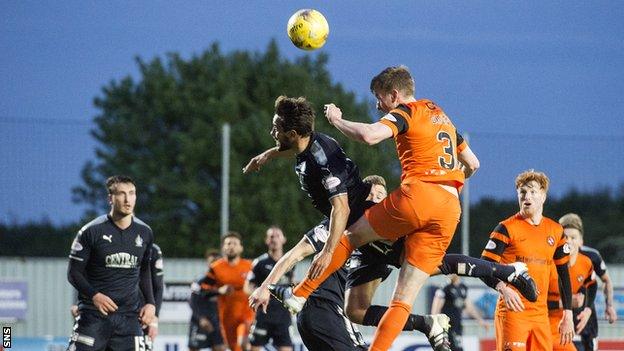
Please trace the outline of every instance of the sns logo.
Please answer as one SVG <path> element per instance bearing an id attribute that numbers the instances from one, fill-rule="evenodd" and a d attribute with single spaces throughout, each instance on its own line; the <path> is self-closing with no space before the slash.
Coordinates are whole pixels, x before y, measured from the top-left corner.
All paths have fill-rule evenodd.
<path id="1" fill-rule="evenodd" d="M 3 334 L 2 345 L 3 348 L 7 348 L 7 349 L 12 347 L 11 332 L 11 327 L 3 327 L 2 330 Z"/>

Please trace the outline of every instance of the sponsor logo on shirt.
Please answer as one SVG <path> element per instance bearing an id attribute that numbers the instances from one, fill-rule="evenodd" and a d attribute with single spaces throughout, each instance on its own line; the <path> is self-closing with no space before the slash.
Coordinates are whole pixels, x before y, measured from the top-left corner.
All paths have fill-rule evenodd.
<path id="1" fill-rule="evenodd" d="M 102 238 L 105 240 L 109 241 L 109 243 L 112 243 L 112 235 L 102 235 Z"/>
<path id="2" fill-rule="evenodd" d="M 134 268 L 138 267 L 138 257 L 124 252 L 112 254 L 106 256 L 105 261 L 106 267 L 113 268 Z"/>

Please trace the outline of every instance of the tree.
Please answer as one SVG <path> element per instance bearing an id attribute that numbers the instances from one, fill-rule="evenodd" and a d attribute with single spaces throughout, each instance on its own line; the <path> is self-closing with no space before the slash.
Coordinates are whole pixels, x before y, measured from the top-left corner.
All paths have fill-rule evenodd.
<path id="1" fill-rule="evenodd" d="M 362 121 L 371 119 L 367 102 L 357 102 L 354 94 L 333 83 L 326 67 L 327 55 L 305 56 L 293 62 L 281 58 L 274 40 L 264 53 L 237 52 L 222 54 L 217 43 L 200 55 L 184 60 L 177 54 L 168 54 L 165 60 L 156 58 L 149 62 L 137 59 L 141 77 L 137 82 L 129 76 L 106 85 L 94 102 L 99 111 L 92 134 L 99 144 L 96 150 L 96 160 L 87 163 L 81 172 L 84 184 L 74 189 L 74 201 L 89 204 L 85 218 L 108 209 L 103 183 L 108 175 L 125 173 L 136 179 L 138 187 L 137 215 L 153 227 L 157 241 L 168 255 L 179 257 L 200 255 L 207 246 L 219 246 L 219 219 L 221 180 L 221 125 L 228 121 L 232 127 L 230 190 L 230 228 L 243 234 L 248 256 L 264 251 L 264 232 L 269 224 L 281 225 L 292 244 L 321 219 L 301 190 L 293 171 L 293 163 L 285 160 L 272 162 L 260 174 L 245 176 L 240 172 L 243 166 L 252 156 L 275 144 L 268 134 L 271 123 L 275 98 L 280 95 L 305 96 L 314 103 L 317 112 L 316 129 L 334 136 L 361 168 L 362 175 L 379 174 L 391 180 L 398 178 L 396 158 L 392 145 L 383 142 L 374 152 L 366 146 L 348 140 L 327 124 L 322 114 L 322 104 L 335 101 L 349 118 Z"/>

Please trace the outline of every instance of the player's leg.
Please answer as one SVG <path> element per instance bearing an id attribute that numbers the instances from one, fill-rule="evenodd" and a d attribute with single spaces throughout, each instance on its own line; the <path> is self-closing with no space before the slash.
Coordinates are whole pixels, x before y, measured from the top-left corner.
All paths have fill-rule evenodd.
<path id="1" fill-rule="evenodd" d="M 227 345 L 231 351 L 241 351 L 242 349 L 238 343 L 238 339 L 237 330 L 239 324 L 237 318 L 229 318 L 225 316 L 221 321 L 223 336 Z"/>
<path id="2" fill-rule="evenodd" d="M 114 331 L 108 343 L 107 350 L 122 351 L 147 351 L 149 347 L 144 336 L 138 317 L 137 313 L 122 314 L 116 313 L 108 316 L 114 328 Z"/>
<path id="3" fill-rule="evenodd" d="M 461 327 L 457 327 L 457 323 L 456 325 L 452 325 L 449 331 L 449 335 L 450 347 L 451 351 L 463 351 L 462 336 L 462 334 Z M 461 324 L 458 325 L 461 326 Z"/>
<path id="4" fill-rule="evenodd" d="M 538 294 L 536 284 L 528 272 L 528 268 L 524 262 L 517 262 L 507 265 L 459 254 L 446 254 L 441 265 L 431 275 L 442 274 L 448 275 L 451 274 L 476 278 L 484 278 L 493 277 L 505 282 L 509 283 L 516 288 L 526 298 L 530 301 L 535 302 Z"/>
<path id="5" fill-rule="evenodd" d="M 280 351 L 293 351 L 293 346 L 290 329 L 291 327 L 291 321 L 285 322 L 279 321 L 276 323 L 271 323 L 269 327 L 269 332 L 268 334 L 272 342 L 273 347 Z"/>
<path id="6" fill-rule="evenodd" d="M 513 312 L 499 313 L 498 307 L 495 316 L 495 326 L 497 351 L 520 351 L 533 350 L 527 347 L 532 326 L 530 321 L 514 317 Z"/>
<path id="7" fill-rule="evenodd" d="M 352 351 L 361 349 L 364 345 L 363 339 L 355 326 L 349 322 L 347 318 L 338 306 L 335 306 L 327 300 L 316 298 L 312 298 L 307 301 L 305 306 L 297 316 L 297 326 L 303 342 L 308 350 L 323 350 Z"/>
<path id="8" fill-rule="evenodd" d="M 269 324 L 265 321 L 261 321 L 255 320 L 250 329 L 249 339 L 251 346 L 251 351 L 263 351 L 264 347 L 268 342 L 270 337 L 269 334 Z M 257 313 L 261 313 L 260 311 Z"/>
<path id="9" fill-rule="evenodd" d="M 536 351 L 550 351 L 555 349 L 553 345 L 554 343 L 548 316 L 538 316 L 532 317 L 528 324 L 531 324 L 531 330 L 527 344 L 527 350 Z M 566 351 L 577 351 L 572 342 L 565 345 L 559 345 L 559 350 Z M 555 343 L 559 344 L 559 340 Z"/>
<path id="10" fill-rule="evenodd" d="M 392 301 L 389 308 L 384 315 L 381 320 L 371 345 L 370 350 L 388 350 L 394 340 L 402 330 L 412 310 L 412 304 L 420 290 L 429 276 L 429 274 L 425 272 L 405 261 L 400 270 L 399 277 L 393 295 Z"/>
<path id="11" fill-rule="evenodd" d="M 113 333 L 113 326 L 108 318 L 102 315 L 99 311 L 87 310 L 81 310 L 79 316 L 76 317 L 72 333 L 70 337 L 68 349 L 78 351 L 96 351 L 105 350 L 108 342 Z"/>

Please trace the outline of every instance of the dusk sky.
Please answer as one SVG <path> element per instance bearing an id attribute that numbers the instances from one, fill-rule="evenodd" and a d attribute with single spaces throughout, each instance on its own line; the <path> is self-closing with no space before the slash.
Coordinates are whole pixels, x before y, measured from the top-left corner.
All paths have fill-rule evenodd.
<path id="1" fill-rule="evenodd" d="M 552 196 L 559 196 L 573 187 L 586 192 L 608 186 L 615 189 L 624 182 L 624 4 L 623 1 L 469 1 L 303 1 L 2 1 L 0 7 L 0 222 L 38 220 L 48 216 L 55 224 L 79 220 L 84 208 L 71 202 L 71 188 L 81 184 L 80 172 L 86 160 L 93 159 L 95 142 L 88 133 L 97 112 L 92 103 L 104 85 L 129 75 L 138 77 L 135 56 L 148 60 L 178 51 L 185 59 L 201 52 L 217 41 L 225 54 L 234 50 L 264 51 L 271 39 L 275 38 L 284 57 L 291 58 L 314 54 L 295 49 L 286 36 L 286 21 L 299 8 L 314 8 L 324 13 L 331 27 L 328 43 L 319 51 L 329 54 L 328 68 L 334 80 L 363 99 L 373 100 L 368 90 L 370 78 L 388 65 L 406 64 L 416 79 L 416 97 L 434 99 L 446 112 L 461 132 L 467 133 L 482 166 L 470 185 L 471 202 L 486 196 L 514 198 L 513 177 L 528 167 L 544 171 L 552 178 Z M 337 134 L 336 129 L 322 132 Z"/>

